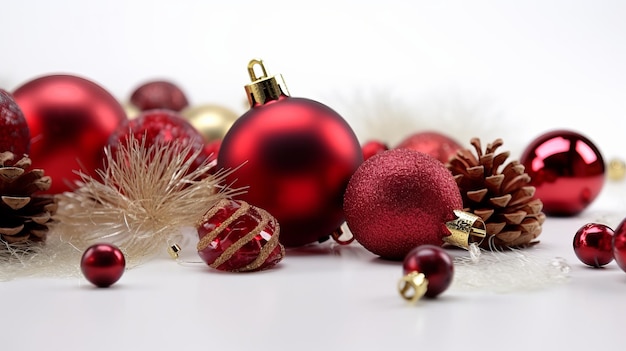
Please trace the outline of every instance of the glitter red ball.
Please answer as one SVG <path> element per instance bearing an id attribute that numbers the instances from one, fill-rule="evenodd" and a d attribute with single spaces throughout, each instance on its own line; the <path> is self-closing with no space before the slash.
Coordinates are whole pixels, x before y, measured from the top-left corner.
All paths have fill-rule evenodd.
<path id="1" fill-rule="evenodd" d="M 574 251 L 579 260 L 585 264 L 594 267 L 601 267 L 613 261 L 613 247 L 612 242 L 614 233 L 612 229 L 606 225 L 595 223 L 588 223 L 581 227 L 576 233 L 573 240 L 573 245 Z"/>
<path id="2" fill-rule="evenodd" d="M 443 164 L 431 156 L 409 149 L 393 149 L 372 157 L 363 163 L 351 178 L 344 197 L 344 208 L 347 224 L 355 239 L 371 252 L 387 259 L 402 260 L 410 250 L 417 246 L 428 244 L 439 246 L 443 244 L 442 238 L 451 234 L 445 227 L 446 222 L 455 218 L 453 211 L 462 208 L 462 199 L 457 185 L 453 177 Z"/>
<path id="3" fill-rule="evenodd" d="M 144 83 L 134 90 L 130 99 L 131 103 L 141 111 L 144 111 L 154 109 L 167 109 L 179 112 L 189 105 L 188 100 L 182 89 L 172 82 L 166 81 L 158 80 Z"/>
<path id="4" fill-rule="evenodd" d="M 25 118 L 21 110 L 11 94 L 4 90 L 0 89 L 0 128 L 2 132 L 0 134 L 0 152 L 10 151 L 20 157 L 25 154 L 29 154 L 30 144 L 30 132 Z"/>
<path id="5" fill-rule="evenodd" d="M 99 287 L 109 287 L 119 280 L 123 274 L 125 269 L 125 257 L 119 248 L 114 245 L 106 243 L 99 243 L 93 245 L 86 249 L 82 256 L 80 264 L 81 270 L 86 279 L 93 284 Z"/>
<path id="6" fill-rule="evenodd" d="M 412 272 L 416 272 L 424 274 L 428 282 L 426 291 L 424 296 L 433 298 L 447 290 L 452 282 L 454 274 L 454 268 L 452 259 L 448 253 L 443 249 L 439 247 L 431 245 L 422 245 L 411 250 L 406 256 L 403 262 L 403 274 L 406 275 Z"/>

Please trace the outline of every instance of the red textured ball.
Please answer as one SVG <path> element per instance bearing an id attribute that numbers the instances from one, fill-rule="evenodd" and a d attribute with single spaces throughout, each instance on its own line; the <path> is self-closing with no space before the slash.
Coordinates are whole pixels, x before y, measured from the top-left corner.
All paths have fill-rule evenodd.
<path id="1" fill-rule="evenodd" d="M 102 167 L 103 151 L 110 135 L 120 123 L 126 120 L 125 110 L 110 93 L 95 83 L 86 79 L 70 75 L 52 75 L 39 78 L 26 83 L 14 91 L 15 100 L 23 112 L 30 130 L 32 141 L 30 155 L 33 167 L 44 169 L 47 175 L 52 177 L 52 185 L 46 193 L 58 193 L 72 189 L 70 184 L 81 178 L 73 172 L 77 170 L 96 177 L 95 170 Z"/>
<path id="2" fill-rule="evenodd" d="M 147 82 L 138 87 L 131 95 L 130 102 L 140 110 L 143 111 L 154 109 L 167 109 L 175 111 L 181 111 L 189 105 L 188 101 L 183 91 L 176 84 L 166 81 L 150 81 L 152 82 Z"/>
<path id="3" fill-rule="evenodd" d="M 363 159 L 366 160 L 372 157 L 373 156 L 388 150 L 390 148 L 384 143 L 379 141 L 373 140 L 366 142 L 362 147 Z"/>
<path id="4" fill-rule="evenodd" d="M 119 248 L 111 244 L 105 243 L 99 243 L 91 246 L 83 253 L 80 264 L 81 270 L 86 279 L 98 287 L 109 287 L 120 279 L 124 272 L 125 266 L 125 257 Z"/>
<path id="5" fill-rule="evenodd" d="M 413 134 L 406 138 L 395 147 L 398 148 L 406 148 L 425 153 L 437 159 L 444 164 L 448 162 L 452 156 L 454 156 L 461 147 L 459 143 L 451 138 L 438 132 L 430 131 L 426 131 Z"/>
<path id="6" fill-rule="evenodd" d="M 4 90 L 0 89 L 0 152 L 9 151 L 21 157 L 21 155 L 29 153 L 30 145 L 30 132 L 24 115 L 11 94 Z"/>
<path id="7" fill-rule="evenodd" d="M 461 195 L 454 178 L 441 162 L 430 156 L 410 149 L 393 149 L 373 157 L 363 163 L 350 180 L 344 199 L 344 208 L 347 224 L 356 240 L 373 253 L 387 259 L 402 260 L 410 250 L 417 246 L 428 244 L 439 246 L 443 244 L 442 238 L 450 234 L 444 223 L 455 218 L 453 210 L 463 208 Z"/>
<path id="8" fill-rule="evenodd" d="M 613 256 L 616 262 L 621 269 L 626 272 L 626 219 L 624 219 L 616 228 L 614 232 L 612 244 L 613 248 Z"/>
<path id="9" fill-rule="evenodd" d="M 573 244 L 574 252 L 581 262 L 587 265 L 595 267 L 600 267 L 610 263 L 613 259 L 613 249 L 612 242 L 614 233 L 612 229 L 605 225 L 596 223 L 588 223 L 581 227 L 576 233 L 574 237 Z"/>
<path id="10" fill-rule="evenodd" d="M 403 264 L 403 274 L 408 274 L 412 272 L 416 272 L 424 274 L 428 282 L 427 290 L 424 296 L 433 298 L 440 294 L 448 288 L 452 282 L 454 274 L 454 268 L 452 259 L 449 254 L 439 247 L 432 245 L 422 245 L 411 250 L 404 259 Z"/>
<path id="11" fill-rule="evenodd" d="M 590 140 L 578 133 L 565 130 L 557 130 L 542 135 L 532 141 L 522 154 L 520 160 L 531 179 L 531 185 L 536 188 L 535 196 L 542 200 L 544 214 L 555 216 L 573 216 L 583 211 L 599 194 L 605 182 L 605 163 L 599 150 Z"/>
<path id="12" fill-rule="evenodd" d="M 281 227 L 281 244 L 290 247 L 301 246 L 327 237 L 343 223 L 342 197 L 350 177 L 362 161 L 362 154 L 358 139 L 346 121 L 331 108 L 309 99 L 288 97 L 283 95 L 278 100 L 255 106 L 237 120 L 223 139 L 218 156 L 218 169 L 232 169 L 242 166 L 226 178 L 226 183 L 235 182 L 234 186 L 250 186 L 239 198 L 253 205 L 264 209 L 277 219 Z"/>
<path id="13" fill-rule="evenodd" d="M 136 117 L 119 126 L 110 137 L 109 145 L 114 153 L 115 153 L 120 144 L 125 146 L 131 132 L 136 140 L 145 140 L 146 147 L 156 144 L 172 144 L 181 147 L 185 147 L 191 145 L 192 153 L 200 149 L 200 153 L 193 163 L 191 169 L 194 170 L 207 160 L 211 151 L 210 149 L 205 149 L 205 145 L 203 137 L 195 128 L 178 113 L 174 111 L 162 109 L 143 111 Z"/>

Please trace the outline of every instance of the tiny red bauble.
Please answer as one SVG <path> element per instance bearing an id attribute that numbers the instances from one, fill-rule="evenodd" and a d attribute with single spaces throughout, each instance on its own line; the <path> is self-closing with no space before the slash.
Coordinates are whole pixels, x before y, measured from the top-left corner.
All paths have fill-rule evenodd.
<path id="1" fill-rule="evenodd" d="M 264 210 L 250 205 L 246 202 L 224 199 L 211 208 L 203 217 L 197 228 L 198 235 L 200 240 L 197 245 L 198 253 L 202 260 L 213 268 L 224 271 L 237 272 L 247 272 L 263 270 L 273 267 L 284 257 L 284 248 L 279 242 L 280 227 L 274 218 Z"/>
<path id="2" fill-rule="evenodd" d="M 71 189 L 71 183 L 81 178 L 74 172 L 79 170 L 91 176 L 96 176 L 95 170 L 102 167 L 103 150 L 110 135 L 126 118 L 125 110 L 112 95 L 97 84 L 86 79 L 70 75 L 51 75 L 32 80 L 17 88 L 14 93 L 15 100 L 23 112 L 30 130 L 32 143 L 29 155 L 34 168 L 44 169 L 53 181 L 48 193 L 60 193 Z"/>
<path id="3" fill-rule="evenodd" d="M 0 130 L 2 131 L 0 135 L 0 152 L 9 151 L 20 158 L 24 155 L 29 153 L 30 145 L 30 132 L 25 118 L 21 110 L 13 98 L 11 94 L 4 90 L 0 89 Z"/>
<path id="4" fill-rule="evenodd" d="M 558 130 L 543 134 L 531 142 L 523 153 L 520 159 L 531 179 L 530 185 L 536 187 L 535 196 L 543 202 L 543 211 L 546 215 L 559 216 L 572 216 L 581 212 L 598 196 L 605 182 L 605 163 L 599 150 L 590 140 L 578 133 L 565 130 Z"/>
<path id="5" fill-rule="evenodd" d="M 362 147 L 363 159 L 366 160 L 373 156 L 388 150 L 390 148 L 384 143 L 379 141 L 373 140 L 366 142 Z"/>
<path id="6" fill-rule="evenodd" d="M 141 111 L 144 111 L 154 109 L 167 109 L 179 112 L 189 105 L 186 97 L 182 90 L 178 86 L 171 82 L 158 80 L 147 82 L 139 86 L 131 95 L 130 102 Z"/>
<path id="7" fill-rule="evenodd" d="M 83 253 L 80 264 L 81 270 L 86 279 L 98 287 L 106 287 L 110 286 L 119 280 L 124 273 L 125 265 L 125 257 L 119 248 L 114 245 L 106 243 L 99 243 L 91 246 Z"/>
<path id="8" fill-rule="evenodd" d="M 614 233 L 612 229 L 605 225 L 596 223 L 588 223 L 581 227 L 576 233 L 574 237 L 573 244 L 574 252 L 581 262 L 587 265 L 595 267 L 601 267 L 609 263 L 613 260 L 613 249 L 612 242 Z"/>
<path id="9" fill-rule="evenodd" d="M 403 272 L 404 276 L 400 282 L 399 291 L 408 300 L 415 301 L 423 295 L 432 298 L 437 296 L 447 289 L 452 282 L 454 274 L 454 268 L 452 259 L 448 253 L 443 249 L 439 247 L 431 245 L 421 245 L 408 252 L 403 262 Z M 414 290 L 413 295 L 409 295 L 409 287 Z"/>
<path id="10" fill-rule="evenodd" d="M 444 236 L 451 235 L 444 224 L 455 218 L 454 210 L 462 208 L 462 199 L 457 185 L 452 175 L 441 162 L 426 154 L 410 149 L 393 149 L 372 157 L 363 163 L 350 179 L 344 198 L 344 207 L 347 224 L 356 240 L 373 253 L 387 259 L 402 260 L 412 248 L 425 244 L 442 245 Z"/>
<path id="11" fill-rule="evenodd" d="M 226 183 L 250 187 L 239 198 L 272 214 L 281 225 L 281 244 L 290 247 L 300 246 L 326 238 L 343 223 L 342 197 L 350 177 L 362 161 L 362 152 L 356 136 L 346 121 L 332 109 L 318 102 L 309 99 L 289 97 L 287 91 L 279 82 L 278 76 L 268 77 L 261 62 L 253 59 L 248 68 L 253 83 L 246 86 L 252 108 L 235 122 L 223 139 L 218 156 L 218 169 L 238 169 L 226 177 Z M 258 78 L 253 69 L 259 65 L 265 74 Z"/>
<path id="12" fill-rule="evenodd" d="M 616 228 L 614 232 L 612 244 L 613 250 L 613 256 L 616 262 L 621 269 L 626 272 L 626 219 L 624 219 Z"/>
<path id="13" fill-rule="evenodd" d="M 457 151 L 461 149 L 460 144 L 456 141 L 449 137 L 440 133 L 432 131 L 428 131 L 424 132 L 418 132 L 406 138 L 395 147 L 398 148 L 406 148 L 415 150 L 429 155 L 435 158 L 444 164 L 448 162 L 451 157 L 455 155 Z"/>
<path id="14" fill-rule="evenodd" d="M 208 159 L 210 150 L 206 150 L 203 136 L 187 121 L 178 113 L 172 110 L 159 109 L 145 111 L 136 117 L 119 126 L 110 137 L 109 144 L 115 153 L 119 145 L 126 145 L 129 133 L 132 133 L 135 139 L 140 141 L 144 140 L 146 148 L 156 144 L 168 145 L 169 144 L 183 148 L 191 145 L 191 152 L 199 151 L 199 154 L 194 161 L 190 170 L 194 170 Z"/>

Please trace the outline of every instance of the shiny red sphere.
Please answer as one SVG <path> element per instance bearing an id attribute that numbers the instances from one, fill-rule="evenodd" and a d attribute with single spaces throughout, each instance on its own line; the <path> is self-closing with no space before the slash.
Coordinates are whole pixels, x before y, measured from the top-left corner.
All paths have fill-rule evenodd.
<path id="1" fill-rule="evenodd" d="M 110 93 L 92 81 L 71 75 L 50 75 L 30 81 L 15 90 L 14 96 L 27 121 L 32 139 L 30 156 L 34 168 L 42 168 L 52 179 L 52 185 L 47 193 L 58 193 L 71 190 L 73 185 L 69 184 L 81 178 L 73 172 L 78 170 L 95 177 L 95 170 L 102 167 L 103 151 L 109 137 L 115 128 L 127 118 L 124 109 Z"/>
<path id="2" fill-rule="evenodd" d="M 624 219 L 616 228 L 614 232 L 612 244 L 613 248 L 613 256 L 616 262 L 621 269 L 626 272 L 626 219 Z"/>
<path id="3" fill-rule="evenodd" d="M 442 238 L 451 234 L 445 227 L 446 222 L 455 218 L 454 210 L 463 208 L 461 194 L 452 175 L 441 162 L 426 154 L 409 149 L 394 149 L 382 153 L 367 160 L 359 167 L 350 180 L 344 198 L 344 208 L 347 224 L 355 239 L 369 251 L 384 258 L 394 260 L 402 260 L 410 250 L 417 246 L 428 244 L 439 246 L 443 244 Z"/>
<path id="4" fill-rule="evenodd" d="M 121 250 L 112 244 L 104 243 L 99 243 L 91 246 L 83 253 L 80 264 L 81 270 L 86 279 L 93 284 L 99 287 L 106 287 L 110 286 L 119 280 L 123 274 L 125 269 L 125 258 Z"/>
<path id="5" fill-rule="evenodd" d="M 452 158 L 461 147 L 459 143 L 453 139 L 441 133 L 432 131 L 425 131 L 416 133 L 409 136 L 399 143 L 395 148 L 406 148 L 425 153 L 435 158 L 445 164 Z"/>
<path id="6" fill-rule="evenodd" d="M 373 156 L 374 156 L 388 150 L 390 148 L 384 143 L 376 140 L 372 140 L 367 142 L 362 146 L 363 159 L 366 160 Z"/>
<path id="7" fill-rule="evenodd" d="M 187 98 L 181 88 L 171 82 L 158 80 L 147 82 L 139 86 L 131 95 L 130 102 L 140 110 L 143 111 L 154 109 L 167 109 L 175 111 L 180 111 L 189 105 Z"/>
<path id="8" fill-rule="evenodd" d="M 595 223 L 588 223 L 581 227 L 576 233 L 574 237 L 573 244 L 574 252 L 581 262 L 587 265 L 595 267 L 600 267 L 610 263 L 613 259 L 613 251 L 612 242 L 614 233 L 612 229 L 606 225 Z"/>
<path id="9" fill-rule="evenodd" d="M 362 152 L 355 134 L 345 120 L 329 107 L 308 99 L 283 96 L 278 100 L 271 101 L 263 105 L 256 105 L 236 121 L 225 136 L 219 149 L 217 169 L 238 169 L 226 178 L 227 185 L 234 181 L 234 187 L 248 186 L 247 192 L 239 198 L 268 212 L 278 220 L 281 228 L 280 242 L 287 247 L 300 246 L 326 238 L 344 222 L 342 206 L 343 193 L 350 177 L 362 162 Z"/>
<path id="10" fill-rule="evenodd" d="M 530 143 L 522 154 L 520 161 L 525 167 L 526 171 L 531 178 L 531 183 L 536 189 L 535 196 L 543 201 L 543 210 L 545 214 L 555 216 L 573 216 L 583 211 L 598 196 L 605 182 L 605 163 L 599 150 L 589 139 L 575 132 L 563 130 L 557 130 L 541 135 Z"/>
<path id="11" fill-rule="evenodd" d="M 24 115 L 11 94 L 4 90 L 0 89 L 0 152 L 9 151 L 16 155 L 18 159 L 23 155 L 29 153 L 30 145 L 30 132 Z"/>
<path id="12" fill-rule="evenodd" d="M 435 297 L 440 294 L 448 288 L 452 282 L 454 274 L 454 268 L 452 259 L 448 253 L 442 248 L 432 245 L 421 245 L 408 252 L 403 262 L 403 274 L 408 274 L 412 272 L 416 272 L 424 274 L 428 282 L 427 290 L 424 296 L 431 297 Z"/>

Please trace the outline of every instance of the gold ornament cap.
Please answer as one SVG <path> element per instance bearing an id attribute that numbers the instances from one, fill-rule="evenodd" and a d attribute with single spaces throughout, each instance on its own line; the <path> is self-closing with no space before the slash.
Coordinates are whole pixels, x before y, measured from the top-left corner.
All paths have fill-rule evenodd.
<path id="1" fill-rule="evenodd" d="M 273 100 L 277 100 L 282 96 L 290 96 L 286 85 L 281 75 L 268 76 L 268 75 L 262 60 L 258 59 L 252 59 L 248 65 L 248 72 L 252 83 L 245 85 L 245 90 L 251 107 L 258 105 L 262 105 Z M 261 71 L 261 75 L 257 76 L 255 69 L 258 65 Z"/>
<path id="2" fill-rule="evenodd" d="M 443 240 L 445 243 L 466 249 L 469 249 L 470 244 L 475 243 L 479 246 L 486 237 L 486 226 L 483 219 L 471 213 L 458 210 L 453 210 L 454 213 L 457 218 L 446 223 L 446 227 L 450 231 L 451 235 L 444 237 Z"/>
<path id="3" fill-rule="evenodd" d="M 424 274 L 419 272 L 414 271 L 406 275 L 401 278 L 398 284 L 398 291 L 403 298 L 411 303 L 415 303 L 423 297 L 427 291 L 428 287 L 428 281 Z"/>

